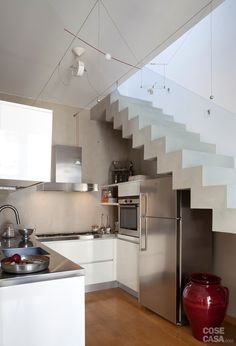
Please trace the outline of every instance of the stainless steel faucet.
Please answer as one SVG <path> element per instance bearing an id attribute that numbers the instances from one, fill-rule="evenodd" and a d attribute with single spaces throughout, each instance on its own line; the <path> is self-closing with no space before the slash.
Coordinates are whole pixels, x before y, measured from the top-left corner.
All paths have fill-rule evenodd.
<path id="1" fill-rule="evenodd" d="M 2 205 L 0 208 L 0 213 L 5 209 L 10 209 L 14 212 L 16 220 L 16 223 L 19 224 L 20 224 L 20 219 L 18 211 L 14 206 L 10 205 Z"/>

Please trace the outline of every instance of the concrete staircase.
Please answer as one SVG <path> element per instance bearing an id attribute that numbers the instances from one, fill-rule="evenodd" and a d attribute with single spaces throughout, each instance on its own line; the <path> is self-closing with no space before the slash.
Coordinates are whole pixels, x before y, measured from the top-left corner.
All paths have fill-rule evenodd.
<path id="1" fill-rule="evenodd" d="M 122 138 L 132 138 L 132 142 L 133 148 L 144 148 L 144 159 L 147 160 L 157 159 L 157 174 L 168 173 L 172 173 L 173 177 L 173 189 L 191 189 L 191 208 L 207 208 L 213 210 L 213 231 L 236 233 L 236 170 L 234 167 L 234 158 L 227 156 L 216 154 L 216 145 L 203 142 L 200 139 L 200 135 L 193 132 L 187 131 L 185 125 L 174 121 L 173 117 L 163 113 L 161 109 L 154 108 L 150 102 L 140 100 L 122 96 L 116 91 L 102 100 L 90 110 L 91 119 L 103 121 L 113 122 L 113 127 L 122 131 Z"/>

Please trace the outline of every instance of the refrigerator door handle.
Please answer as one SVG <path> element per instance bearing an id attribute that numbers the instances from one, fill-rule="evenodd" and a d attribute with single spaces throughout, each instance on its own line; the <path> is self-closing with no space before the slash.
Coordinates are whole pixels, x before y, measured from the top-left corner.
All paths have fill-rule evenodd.
<path id="1" fill-rule="evenodd" d="M 140 251 L 147 251 L 147 221 L 146 217 L 141 217 L 140 234 Z M 144 224 L 144 228 L 143 226 Z"/>
<path id="2" fill-rule="evenodd" d="M 141 217 L 146 216 L 147 212 L 147 194 L 145 193 L 140 193 L 140 215 Z"/>
<path id="3" fill-rule="evenodd" d="M 146 218 L 147 210 L 147 202 L 148 198 L 147 197 L 147 193 L 140 193 L 140 251 L 146 251 L 147 249 L 147 222 Z"/>

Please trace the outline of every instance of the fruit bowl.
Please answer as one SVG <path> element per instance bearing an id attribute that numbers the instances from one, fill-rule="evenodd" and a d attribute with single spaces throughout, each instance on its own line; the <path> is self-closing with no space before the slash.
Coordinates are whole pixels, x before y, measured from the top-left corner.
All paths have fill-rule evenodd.
<path id="1" fill-rule="evenodd" d="M 27 274 L 42 271 L 48 268 L 50 259 L 47 256 L 43 255 L 24 255 L 20 256 L 19 254 L 16 254 L 10 257 L 7 257 L 1 260 L 1 269 L 6 272 L 14 274 Z"/>

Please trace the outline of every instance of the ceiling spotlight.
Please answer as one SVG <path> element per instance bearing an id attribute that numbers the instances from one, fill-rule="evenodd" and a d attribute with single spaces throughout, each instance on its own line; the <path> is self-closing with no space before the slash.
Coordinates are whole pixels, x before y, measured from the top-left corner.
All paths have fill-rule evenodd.
<path id="1" fill-rule="evenodd" d="M 105 55 L 105 59 L 107 60 L 111 60 L 112 58 L 111 54 L 107 53 Z"/>

